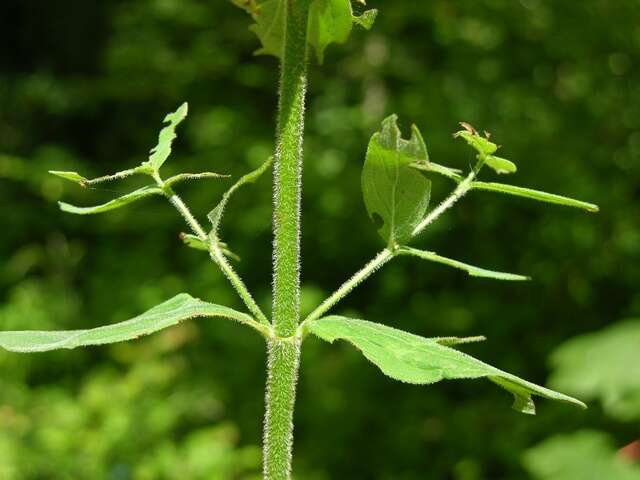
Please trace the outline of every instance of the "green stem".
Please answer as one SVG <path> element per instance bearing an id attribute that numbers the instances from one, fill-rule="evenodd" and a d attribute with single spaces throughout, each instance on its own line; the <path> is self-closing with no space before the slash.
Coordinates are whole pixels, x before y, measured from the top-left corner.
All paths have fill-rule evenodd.
<path id="1" fill-rule="evenodd" d="M 300 339 L 295 335 L 299 320 L 300 238 L 300 223 L 302 156 L 304 125 L 304 111 L 307 77 L 307 35 L 309 8 L 309 0 L 285 0 L 285 22 L 284 43 L 282 52 L 276 151 L 274 167 L 274 212 L 273 219 L 274 233 L 273 256 L 273 325 L 276 336 L 268 343 L 268 372 L 264 440 L 264 478 L 270 480 L 286 480 L 290 478 L 293 437 L 293 411 L 295 400 L 295 388 L 299 365 Z"/>

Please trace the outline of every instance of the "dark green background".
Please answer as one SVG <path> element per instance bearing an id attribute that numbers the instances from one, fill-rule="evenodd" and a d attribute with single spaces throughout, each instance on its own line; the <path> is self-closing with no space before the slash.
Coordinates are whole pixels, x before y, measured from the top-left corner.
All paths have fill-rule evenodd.
<path id="1" fill-rule="evenodd" d="M 357 30 L 346 46 L 330 47 L 324 67 L 311 67 L 306 131 L 303 212 L 303 307 L 307 312 L 382 246 L 365 212 L 360 193 L 360 171 L 368 138 L 384 116 L 396 112 L 405 131 L 415 122 L 425 135 L 433 161 L 466 169 L 471 158 L 468 147 L 450 137 L 461 119 L 492 133 L 504 156 L 517 162 L 520 171 L 508 181 L 599 203 L 600 215 L 480 193 L 471 194 L 416 241 L 414 245 L 489 268 L 533 275 L 533 281 L 522 285 L 472 278 L 444 267 L 403 258 L 386 267 L 335 310 L 429 336 L 486 334 L 488 341 L 464 349 L 496 366 L 544 384 L 548 354 L 565 339 L 640 312 L 639 160 L 640 156 L 640 4 L 635 0 L 546 1 L 542 0 L 370 1 L 381 12 L 372 33 Z M 181 219 L 160 199 L 150 199 L 109 215 L 76 218 L 58 211 L 57 199 L 89 206 L 133 189 L 134 180 L 86 190 L 45 174 L 48 169 L 77 170 L 90 177 L 137 165 L 155 143 L 162 117 L 186 100 L 191 106 L 166 172 L 212 170 L 237 176 L 260 164 L 272 151 L 278 69 L 274 58 L 251 56 L 258 43 L 248 30 L 249 18 L 229 2 L 217 0 L 55 1 L 7 0 L 0 7 L 0 329 L 84 328 L 124 320 L 181 291 L 240 308 L 231 289 L 203 254 L 180 245 Z M 0 352 L 0 479 L 86 479 L 254 478 L 259 471 L 264 379 L 264 347 L 257 334 L 220 321 L 196 321 L 132 344 L 25 356 Z M 638 432 L 604 418 L 596 404 L 587 413 L 540 400 L 537 418 L 510 411 L 508 394 L 484 381 L 448 382 L 429 387 L 408 386 L 388 380 L 347 344 L 325 345 L 312 338 L 305 344 L 296 413 L 295 471 L 301 479 L 522 479 L 521 452 L 550 435 L 590 425 L 611 431 L 622 445 Z M 222 228 L 225 239 L 242 258 L 237 267 L 265 309 L 270 302 L 270 186 L 267 177 L 232 199 Z M 216 180 L 182 185 L 179 190 L 201 219 L 216 204 L 227 183 Z M 434 202 L 445 195 L 450 185 L 444 180 L 434 183 Z"/>

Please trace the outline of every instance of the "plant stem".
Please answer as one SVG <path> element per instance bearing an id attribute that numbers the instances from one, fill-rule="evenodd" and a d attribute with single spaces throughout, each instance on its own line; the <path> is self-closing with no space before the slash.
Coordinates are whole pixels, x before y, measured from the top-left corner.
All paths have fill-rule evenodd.
<path id="1" fill-rule="evenodd" d="M 187 206 L 171 187 L 169 186 L 156 174 L 153 177 L 160 188 L 162 188 L 166 197 L 181 215 L 185 220 L 188 226 L 198 238 L 209 246 L 210 257 L 221 269 L 249 310 L 254 317 L 263 325 L 270 326 L 269 321 L 253 298 L 243 281 L 235 271 L 217 245 L 213 244 L 208 241 L 208 236 L 198 221 L 193 215 Z"/>
<path id="2" fill-rule="evenodd" d="M 315 320 L 319 318 L 323 315 L 348 294 L 377 270 L 393 258 L 394 254 L 391 250 L 385 248 L 373 259 L 346 281 L 332 294 L 326 299 L 315 309 L 308 315 L 301 326 L 302 327 L 306 322 Z"/>
<path id="3" fill-rule="evenodd" d="M 300 326 L 299 331 L 303 337 L 305 334 L 304 327 L 307 322 L 319 319 L 323 315 L 372 274 L 402 251 L 395 251 L 385 248 L 371 261 L 346 281 L 332 294 L 307 316 Z M 468 176 L 464 178 L 447 198 L 425 217 L 415 229 L 412 234 L 412 238 L 416 236 L 424 230 L 427 226 L 435 221 L 446 211 L 450 208 L 472 188 L 472 183 L 477 173 L 472 171 Z"/>
<path id="4" fill-rule="evenodd" d="M 282 52 L 276 151 L 274 167 L 273 321 L 276 337 L 268 342 L 268 370 L 264 440 L 264 478 L 270 480 L 286 480 L 290 478 L 293 440 L 293 412 L 300 354 L 300 338 L 295 335 L 299 320 L 300 232 L 302 153 L 304 126 L 304 110 L 307 76 L 307 35 L 309 8 L 309 0 L 284 0 L 285 10 L 284 43 Z"/>

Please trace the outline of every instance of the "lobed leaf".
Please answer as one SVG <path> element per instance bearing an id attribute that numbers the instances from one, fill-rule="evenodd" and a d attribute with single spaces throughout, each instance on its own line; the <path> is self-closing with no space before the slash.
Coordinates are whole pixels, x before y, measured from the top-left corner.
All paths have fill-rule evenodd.
<path id="1" fill-rule="evenodd" d="M 497 192 L 506 194 L 564 206 L 579 208 L 591 212 L 598 212 L 599 208 L 597 205 L 567 197 L 522 187 L 499 183 L 489 182 L 481 182 L 477 181 L 472 183 L 472 188 L 478 190 Z"/>
<path id="2" fill-rule="evenodd" d="M 160 131 L 157 145 L 151 149 L 148 163 L 154 170 L 158 170 L 162 166 L 169 156 L 171 152 L 172 142 L 176 137 L 175 128 L 186 118 L 188 111 L 188 105 L 185 101 L 175 112 L 166 115 L 162 123 L 170 123 Z"/>
<path id="3" fill-rule="evenodd" d="M 452 259 L 438 255 L 434 252 L 418 250 L 410 247 L 403 247 L 398 250 L 398 254 L 412 255 L 430 261 L 446 265 L 466 271 L 470 276 L 510 281 L 523 281 L 530 280 L 530 277 L 511 273 L 499 272 L 477 267 Z"/>
<path id="4" fill-rule="evenodd" d="M 61 210 L 70 213 L 82 215 L 103 213 L 109 211 L 120 208 L 131 203 L 153 195 L 163 195 L 163 190 L 158 187 L 152 186 L 146 186 L 103 204 L 90 207 L 79 207 L 63 202 L 58 202 Z"/>
<path id="5" fill-rule="evenodd" d="M 253 320 L 249 315 L 236 311 L 230 308 L 205 302 L 182 293 L 156 306 L 144 313 L 132 319 L 119 323 L 86 330 L 56 331 L 20 331 L 0 332 L 0 348 L 14 352 L 40 352 L 61 349 L 71 349 L 84 346 L 107 344 L 135 339 L 175 325 L 185 320 L 197 317 L 223 317 L 231 319 L 247 324 L 253 324 Z"/>
<path id="6" fill-rule="evenodd" d="M 368 214 L 381 237 L 390 244 L 401 244 L 410 238 L 414 229 L 424 217 L 429 203 L 431 187 L 431 182 L 420 171 L 412 166 L 417 162 L 428 163 L 428 153 L 418 129 L 414 126 L 410 140 L 402 139 L 397 123 L 397 115 L 392 115 L 383 121 L 381 131 L 374 134 L 370 140 L 362 173 L 362 188 L 364 201 Z"/>
<path id="7" fill-rule="evenodd" d="M 366 321 L 337 316 L 330 316 L 307 323 L 309 330 L 322 339 L 331 343 L 338 339 L 346 340 L 357 348 L 386 375 L 394 379 L 413 384 L 430 384 L 446 379 L 467 379 L 486 378 L 512 393 L 515 399 L 513 408 L 523 413 L 535 414 L 535 406 L 532 399 L 532 395 L 568 403 L 585 408 L 587 407 L 579 400 L 532 383 L 482 362 L 464 353 L 440 344 L 436 339 L 429 339 L 386 326 Z"/>

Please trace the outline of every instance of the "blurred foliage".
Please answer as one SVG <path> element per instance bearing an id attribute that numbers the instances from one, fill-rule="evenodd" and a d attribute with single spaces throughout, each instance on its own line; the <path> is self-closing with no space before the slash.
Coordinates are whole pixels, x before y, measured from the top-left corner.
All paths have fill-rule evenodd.
<path id="1" fill-rule="evenodd" d="M 307 311 L 375 253 L 379 240 L 362 204 L 359 182 L 367 139 L 390 112 L 421 127 L 433 161 L 465 169 L 470 161 L 468 150 L 450 138 L 461 119 L 492 133 L 505 156 L 519 165 L 512 182 L 599 203 L 598 216 L 475 192 L 433 227 L 415 245 L 490 268 L 533 275 L 527 285 L 499 284 L 431 264 L 399 260 L 382 271 L 336 309 L 338 313 L 379 321 L 427 336 L 486 335 L 490 341 L 468 347 L 476 357 L 536 382 L 545 382 L 545 357 L 567 338 L 640 313 L 639 159 L 640 155 L 640 5 L 636 0 L 561 2 L 534 0 L 433 0 L 420 5 L 404 0 L 387 5 L 369 0 L 381 12 L 371 33 L 356 28 L 348 44 L 328 47 L 324 67 L 311 69 L 303 209 L 303 306 Z M 236 177 L 260 165 L 272 152 L 278 68 L 273 58 L 252 56 L 257 44 L 245 15 L 229 2 L 185 0 L 125 0 L 46 2 L 8 0 L 0 4 L 0 224 L 0 328 L 85 328 L 127 319 L 180 291 L 235 307 L 241 307 L 221 275 L 198 252 L 183 246 L 178 237 L 183 224 L 161 199 L 150 199 L 109 215 L 77 219 L 57 211 L 56 200 L 89 206 L 131 190 L 127 182 L 87 191 L 45 174 L 48 169 L 73 170 L 92 176 L 133 166 L 146 157 L 164 113 L 189 100 L 191 110 L 166 169 L 226 172 Z M 233 325 L 196 322 L 128 346 L 28 356 L 0 353 L 0 476 L 19 478 L 175 478 L 177 468 L 182 478 L 250 478 L 259 460 L 265 353 L 260 338 Z M 310 340 L 305 348 L 296 415 L 296 469 L 299 478 L 454 479 L 522 479 L 521 452 L 554 433 L 567 434 L 587 424 L 598 431 L 603 425 L 617 445 L 634 435 L 629 424 L 613 423 L 596 406 L 585 413 L 542 402 L 536 419 L 513 414 L 504 395 L 481 383 L 447 383 L 432 387 L 401 386 L 383 377 L 355 351 Z M 224 227 L 225 239 L 242 258 L 238 268 L 262 305 L 270 304 L 270 182 L 261 181 L 230 201 Z M 181 184 L 179 191 L 202 219 L 230 182 Z M 449 186 L 445 179 L 432 185 L 435 203 Z"/>
<path id="2" fill-rule="evenodd" d="M 640 407 L 637 368 L 640 363 L 640 322 L 636 320 L 625 320 L 599 331 L 573 338 L 559 347 L 551 357 L 554 368 L 550 383 L 556 388 L 561 388 L 586 400 L 600 399 L 604 413 L 619 422 L 633 422 L 640 418 Z M 582 430 L 575 433 L 554 436 L 527 451 L 524 457 L 525 466 L 536 479 L 545 480 L 600 479 L 633 480 L 640 479 L 640 465 L 632 465 L 618 447 L 614 447 L 615 441 L 608 433 L 600 431 Z M 626 455 L 637 461 L 637 456 L 630 453 Z"/>

